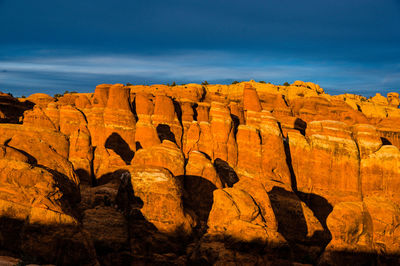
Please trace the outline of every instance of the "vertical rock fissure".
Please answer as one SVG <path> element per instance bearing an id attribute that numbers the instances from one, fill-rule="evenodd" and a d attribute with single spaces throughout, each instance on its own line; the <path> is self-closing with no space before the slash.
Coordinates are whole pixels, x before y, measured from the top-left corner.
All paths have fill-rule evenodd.
<path id="1" fill-rule="evenodd" d="M 361 201 L 363 200 L 362 183 L 361 165 L 361 159 L 362 161 L 361 155 L 361 151 L 358 143 L 355 139 L 353 133 L 351 135 L 352 139 L 355 143 L 357 148 L 358 153 L 357 158 L 358 156 L 358 176 L 357 180 L 358 184 L 357 183 L 358 189 L 359 194 L 360 192 Z"/>

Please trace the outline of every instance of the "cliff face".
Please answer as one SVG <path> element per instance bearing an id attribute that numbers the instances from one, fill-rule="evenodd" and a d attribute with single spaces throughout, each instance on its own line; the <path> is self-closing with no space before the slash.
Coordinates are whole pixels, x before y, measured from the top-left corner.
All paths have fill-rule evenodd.
<path id="1" fill-rule="evenodd" d="M 36 94 L 24 99 L 15 99 L 7 95 L 0 95 L 0 169 L 0 255 L 23 258 L 26 262 L 64 264 L 112 265 L 161 264 L 271 264 L 304 263 L 334 265 L 348 261 L 371 263 L 400 263 L 400 125 L 399 94 L 390 92 L 386 97 L 379 94 L 369 99 L 351 94 L 329 96 L 316 84 L 297 81 L 287 87 L 250 81 L 231 85 L 131 86 L 103 84 L 96 87 L 94 93 L 65 95 L 57 100 L 45 94 Z"/>

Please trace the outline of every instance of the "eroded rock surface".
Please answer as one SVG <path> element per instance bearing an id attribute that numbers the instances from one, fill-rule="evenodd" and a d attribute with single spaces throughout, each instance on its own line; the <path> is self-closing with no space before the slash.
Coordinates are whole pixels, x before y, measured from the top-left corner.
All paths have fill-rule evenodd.
<path id="1" fill-rule="evenodd" d="M 227 85 L 216 84 L 150 85 L 101 84 L 91 93 L 68 93 L 56 98 L 40 93 L 19 99 L 0 92 L 0 260 L 24 264 L 87 265 L 293 265 L 299 264 L 326 265 L 352 264 L 400 265 L 400 125 L 399 94 L 394 92 L 369 98 L 350 94 L 330 96 L 317 84 L 299 81 L 283 86 L 252 81 Z"/>

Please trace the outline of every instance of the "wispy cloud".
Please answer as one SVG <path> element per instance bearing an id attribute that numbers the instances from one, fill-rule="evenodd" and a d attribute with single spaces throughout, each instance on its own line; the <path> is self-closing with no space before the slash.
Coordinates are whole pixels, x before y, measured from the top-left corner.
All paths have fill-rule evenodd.
<path id="1" fill-rule="evenodd" d="M 220 51 L 209 51 L 193 50 L 146 55 L 124 54 L 100 54 L 66 53 L 62 51 L 56 51 L 48 52 L 41 50 L 30 55 L 12 58 L 6 58 L 0 62 L 0 90 L 6 88 L 17 94 L 28 94 L 42 90 L 53 93 L 72 88 L 82 91 L 92 91 L 96 84 L 106 82 L 157 83 L 165 83 L 175 81 L 183 83 L 207 80 L 211 82 L 229 82 L 235 80 L 263 80 L 275 83 L 291 82 L 297 79 L 315 82 L 326 88 L 329 93 L 340 93 L 346 91 L 352 91 L 369 95 L 374 91 L 383 91 L 390 90 L 392 86 L 400 82 L 399 65 L 382 68 L 378 68 L 361 65 L 349 64 L 345 62 L 321 62 L 284 59 L 274 56 L 255 56 L 251 53 L 236 53 Z"/>

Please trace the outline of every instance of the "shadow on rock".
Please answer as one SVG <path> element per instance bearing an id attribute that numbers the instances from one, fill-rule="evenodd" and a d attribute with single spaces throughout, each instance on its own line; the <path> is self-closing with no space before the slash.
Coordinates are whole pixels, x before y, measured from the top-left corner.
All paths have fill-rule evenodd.
<path id="1" fill-rule="evenodd" d="M 330 232 L 329 231 L 327 227 L 326 222 L 328 215 L 332 212 L 333 208 L 333 206 L 324 198 L 323 197 L 316 194 L 310 193 L 305 193 L 298 191 L 297 190 L 296 194 L 313 212 L 315 216 L 319 221 L 326 231 L 328 233 Z"/>
<path id="2" fill-rule="evenodd" d="M 301 119 L 299 118 L 298 117 L 295 121 L 294 126 L 295 129 L 299 130 L 302 135 L 305 136 L 305 132 L 307 127 L 307 123 Z"/>
<path id="3" fill-rule="evenodd" d="M 142 214 L 141 209 L 143 206 L 143 202 L 141 198 L 136 196 L 131 183 L 130 173 L 125 172 L 120 176 L 121 182 L 116 199 L 119 208 L 125 215 L 128 222 L 128 226 L 131 246 L 131 250 L 133 258 L 133 263 L 139 263 L 150 264 L 157 263 L 165 265 L 171 265 L 183 263 L 180 257 L 186 254 L 186 246 L 193 240 L 191 236 L 188 236 L 184 228 L 179 227 L 173 232 L 167 234 L 161 232 L 150 222 Z"/>
<path id="4" fill-rule="evenodd" d="M 163 139 L 164 140 L 168 140 L 176 144 L 176 139 L 174 134 L 171 130 L 169 125 L 163 124 L 159 124 L 156 128 L 157 133 L 159 138 L 162 144 Z"/>
<path id="5" fill-rule="evenodd" d="M 134 155 L 134 153 L 130 148 L 128 144 L 119 134 L 114 132 L 107 139 L 105 143 L 105 148 L 113 150 L 116 153 L 122 158 L 127 165 L 129 165 Z"/>
<path id="6" fill-rule="evenodd" d="M 312 221 L 314 214 L 309 212 L 307 218 L 305 215 L 305 210 L 303 206 L 304 204 L 294 192 L 286 190 L 280 187 L 274 187 L 268 194 L 278 225 L 278 231 L 286 240 L 288 242 L 292 252 L 292 258 L 296 261 L 307 263 L 311 263 L 317 259 L 331 240 L 331 236 L 328 230 L 324 228 L 317 229 L 309 227 L 311 222 L 307 222 L 307 220 Z"/>
<path id="7" fill-rule="evenodd" d="M 338 251 L 333 251 L 335 250 L 324 253 L 321 257 L 322 258 L 318 261 L 318 265 L 400 265 L 400 254 L 379 254 L 370 252 L 360 252 Z"/>
<path id="8" fill-rule="evenodd" d="M 77 226 L 55 225 L 29 224 L 26 221 L 1 217 L 0 220 L 0 248 L 8 252 L 14 256 L 22 259 L 25 264 L 34 263 L 41 264 L 50 263 L 58 265 L 88 265 L 96 262 L 96 253 L 88 235 Z"/>
<path id="9" fill-rule="evenodd" d="M 183 178 L 184 182 L 184 188 L 186 192 L 186 196 L 184 198 L 184 202 L 185 206 L 194 211 L 201 221 L 206 222 L 212 207 L 213 201 L 213 191 L 217 188 L 214 184 L 208 180 L 200 176 L 190 175 L 186 175 L 178 178 Z"/>
<path id="10" fill-rule="evenodd" d="M 188 259 L 188 265 L 291 265 L 289 246 L 284 242 L 277 243 L 272 241 L 267 242 L 267 243 L 259 241 L 245 242 L 243 240 L 221 234 L 223 235 L 206 235 L 193 247 L 193 251 Z"/>
<path id="11" fill-rule="evenodd" d="M 236 173 L 232 167 L 225 161 L 219 158 L 218 158 L 214 160 L 214 166 L 222 182 L 225 187 L 232 187 L 235 183 L 239 181 L 239 179 Z"/>
<path id="12" fill-rule="evenodd" d="M 12 124 L 20 123 L 24 112 L 33 108 L 35 104 L 33 102 L 27 101 L 21 102 L 17 99 L 7 95 L 3 96 L 2 94 L 0 97 L 0 113 L 4 115 L 0 118 L 0 123 L 14 123 Z"/>

